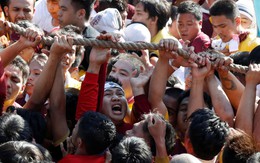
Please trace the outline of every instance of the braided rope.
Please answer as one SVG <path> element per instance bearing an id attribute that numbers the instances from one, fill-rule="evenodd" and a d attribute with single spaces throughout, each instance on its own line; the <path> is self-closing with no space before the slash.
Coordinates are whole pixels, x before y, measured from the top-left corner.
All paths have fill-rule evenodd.
<path id="1" fill-rule="evenodd" d="M 100 40 L 95 39 L 79 38 L 74 38 L 73 40 L 73 44 L 76 45 L 92 46 L 97 47 L 107 48 L 111 48 L 123 50 L 143 50 L 147 49 L 152 50 L 163 50 L 159 45 L 154 43 L 140 42 L 116 42 Z M 230 64 L 228 68 L 230 70 L 234 72 L 236 72 L 244 74 L 248 71 L 248 66 L 243 66 L 236 64 Z M 25 35 L 26 30 L 18 25 L 10 22 L 8 22 L 10 25 L 11 29 L 12 29 L 16 32 L 21 35 Z M 181 56 L 186 59 L 189 59 L 191 54 L 184 50 L 179 48 L 176 52 Z M 204 53 L 208 53 L 208 55 L 213 55 L 215 59 L 216 58 L 223 58 L 223 54 L 217 51 L 211 50 L 213 51 L 202 52 Z M 49 37 L 42 37 L 42 42 L 47 45 L 51 45 L 54 41 L 53 38 Z M 196 56 L 199 57 L 199 54 Z M 211 61 L 212 63 L 215 61 Z"/>

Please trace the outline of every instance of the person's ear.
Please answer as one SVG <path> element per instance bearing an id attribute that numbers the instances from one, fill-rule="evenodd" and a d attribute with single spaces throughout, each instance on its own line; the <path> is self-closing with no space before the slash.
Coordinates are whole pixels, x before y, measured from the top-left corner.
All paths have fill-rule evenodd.
<path id="1" fill-rule="evenodd" d="M 157 24 L 158 18 L 157 16 L 153 16 L 155 17 L 151 17 L 152 23 Z"/>
<path id="2" fill-rule="evenodd" d="M 26 87 L 26 84 L 24 84 L 21 89 L 18 95 L 18 96 L 22 94 L 23 94 L 24 91 Z"/>
<path id="3" fill-rule="evenodd" d="M 241 25 L 241 16 L 240 18 L 239 16 L 235 18 L 235 22 L 237 26 L 240 25 Z"/>
<path id="4" fill-rule="evenodd" d="M 6 16 L 7 18 L 8 16 L 8 12 L 9 8 L 6 6 L 4 6 L 4 12 Z"/>
<path id="5" fill-rule="evenodd" d="M 82 148 L 83 144 L 83 142 L 81 138 L 77 137 L 77 141 L 76 139 L 77 143 L 76 141 L 77 145 L 75 145 L 79 148 Z"/>
<path id="6" fill-rule="evenodd" d="M 81 9 L 77 11 L 77 17 L 81 20 L 85 19 L 86 12 L 85 9 Z"/>

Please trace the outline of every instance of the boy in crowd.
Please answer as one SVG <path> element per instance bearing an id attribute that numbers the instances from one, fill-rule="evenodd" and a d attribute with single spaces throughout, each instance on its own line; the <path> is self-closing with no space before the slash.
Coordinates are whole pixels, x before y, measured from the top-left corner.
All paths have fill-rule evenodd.
<path id="1" fill-rule="evenodd" d="M 255 37 L 256 36 L 252 33 L 248 32 L 243 29 L 241 23 L 241 19 L 238 7 L 234 1 L 232 0 L 221 0 L 214 2 L 210 9 L 211 20 L 214 30 L 220 39 L 216 40 L 218 41 L 218 45 L 214 45 L 213 48 L 216 48 L 222 52 L 226 55 L 229 55 L 234 52 L 239 51 L 246 51 L 250 52 L 258 45 L 260 45 L 260 39 Z"/>

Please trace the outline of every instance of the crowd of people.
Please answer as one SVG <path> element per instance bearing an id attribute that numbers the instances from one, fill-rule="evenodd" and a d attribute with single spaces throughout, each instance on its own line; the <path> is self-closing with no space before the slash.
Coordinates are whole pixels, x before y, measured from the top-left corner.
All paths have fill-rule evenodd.
<path id="1" fill-rule="evenodd" d="M 257 22 L 258 8 L 255 0 L 109 0 L 0 0 L 0 150 L 0 162 L 7 163 L 42 162 L 77 163 L 86 162 L 109 163 L 241 163 L 256 163 L 260 162 L 260 45 Z M 125 50 L 108 47 L 100 47 L 75 44 L 76 39 L 100 40 L 115 43 L 151 43 L 159 45 L 157 50 Z M 23 35 L 11 28 L 11 22 L 20 26 L 26 30 Z M 235 64 L 243 66 L 247 71 L 228 69 Z M 53 40 L 53 44 L 45 44 L 42 40 L 44 36 Z"/>

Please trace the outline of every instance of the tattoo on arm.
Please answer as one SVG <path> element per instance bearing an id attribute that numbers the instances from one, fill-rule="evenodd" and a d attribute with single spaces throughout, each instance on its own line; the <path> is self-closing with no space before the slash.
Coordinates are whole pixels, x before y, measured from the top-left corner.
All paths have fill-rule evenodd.
<path id="1" fill-rule="evenodd" d="M 236 84 L 235 83 L 233 80 L 228 78 L 229 77 L 223 77 L 225 78 L 221 78 L 223 88 L 225 88 L 227 90 L 236 90 L 237 88 Z"/>

